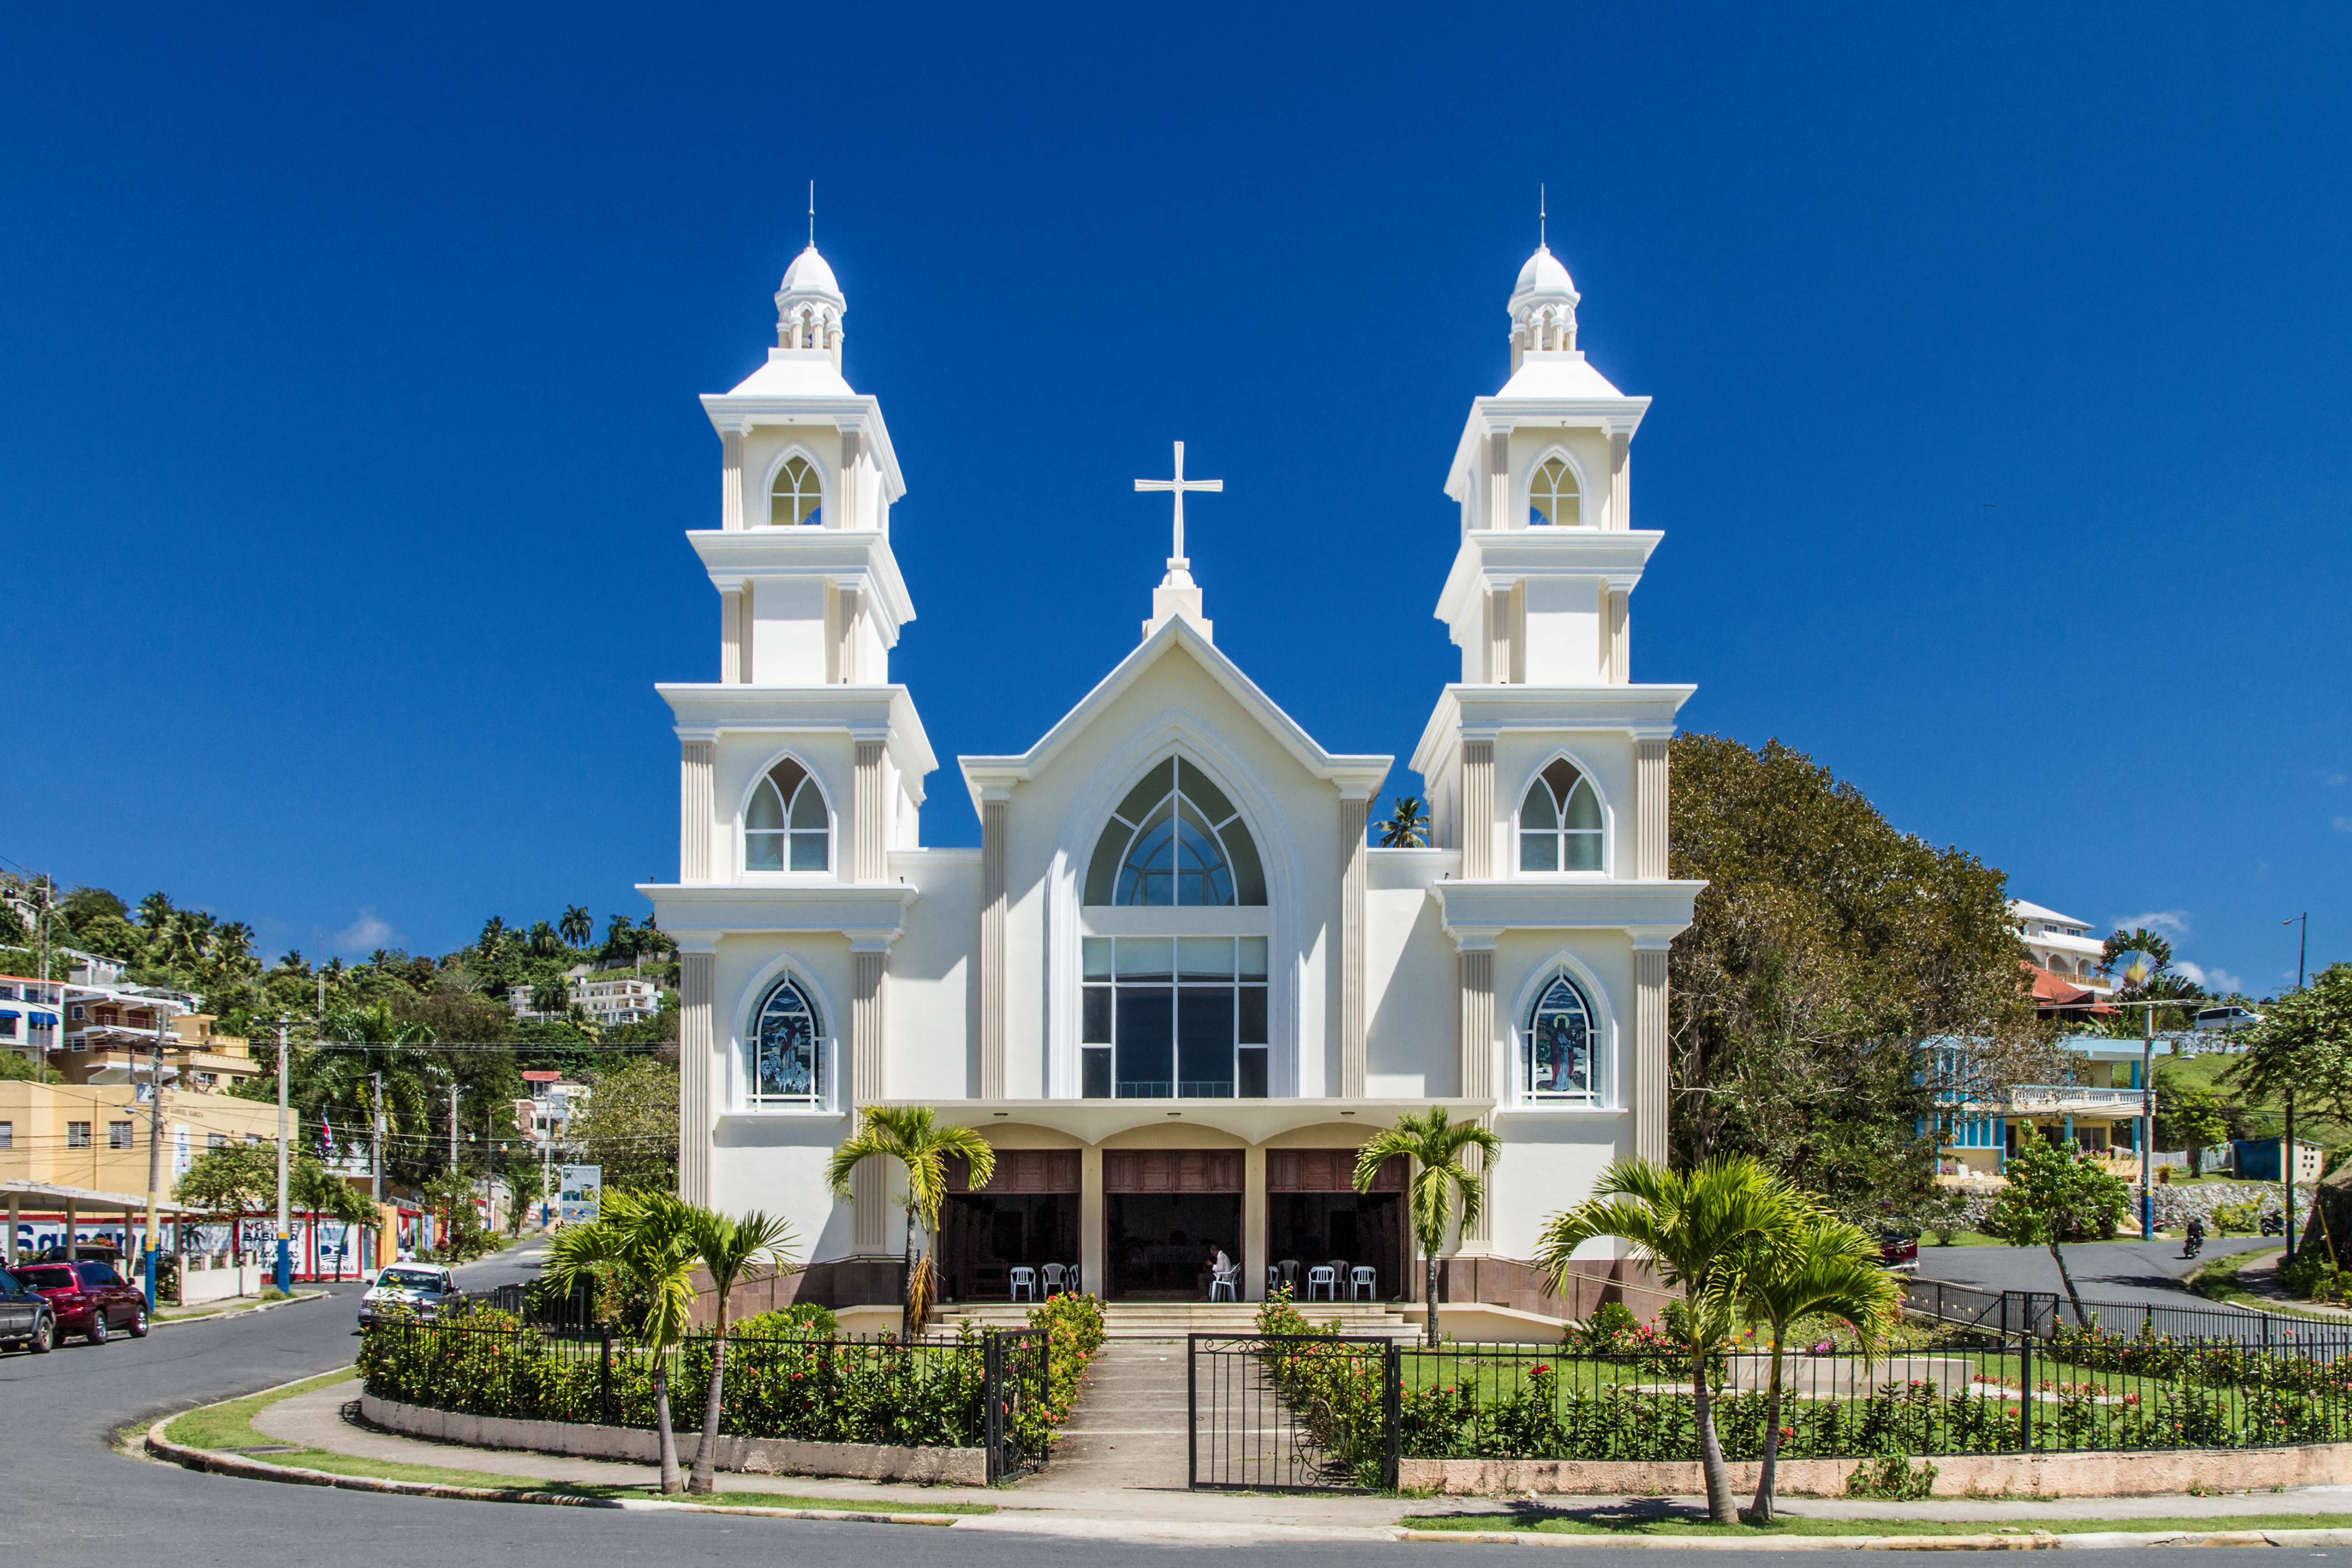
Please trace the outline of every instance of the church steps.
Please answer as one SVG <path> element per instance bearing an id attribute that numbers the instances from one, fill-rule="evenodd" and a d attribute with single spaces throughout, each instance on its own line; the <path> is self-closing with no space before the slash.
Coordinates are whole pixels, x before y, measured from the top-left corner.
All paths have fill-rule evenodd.
<path id="1" fill-rule="evenodd" d="M 1255 1331 L 1258 1308 L 1255 1303 L 1160 1302 L 1111 1302 L 1104 1306 L 1106 1335 L 1115 1339 L 1176 1339 L 1192 1332 L 1247 1334 Z M 1342 1335 L 1412 1340 L 1420 1334 L 1418 1327 L 1387 1306 L 1375 1303 L 1300 1303 L 1300 1310 L 1317 1325 L 1338 1320 Z M 933 1334 L 951 1333 L 967 1319 L 982 1330 L 1010 1330 L 1028 1327 L 1029 1302 L 992 1302 L 941 1306 L 936 1310 L 928 1331 Z"/>

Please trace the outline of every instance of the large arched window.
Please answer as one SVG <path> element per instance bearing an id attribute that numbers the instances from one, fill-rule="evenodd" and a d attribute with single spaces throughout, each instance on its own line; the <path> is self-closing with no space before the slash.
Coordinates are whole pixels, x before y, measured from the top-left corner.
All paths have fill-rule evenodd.
<path id="1" fill-rule="evenodd" d="M 796 762 L 789 758 L 779 762 L 757 785 L 744 815 L 744 868 L 752 871 L 826 871 L 829 868 L 829 813 L 817 782 Z"/>
<path id="2" fill-rule="evenodd" d="M 1266 901 L 1263 867 L 1249 830 L 1224 793 L 1204 772 L 1175 756 L 1156 765 L 1122 802 L 1102 834 L 1089 866 L 1084 899 L 1087 905 L 1150 906 L 1263 906 Z"/>
<path id="3" fill-rule="evenodd" d="M 1580 497 L 1574 470 L 1564 459 L 1555 456 L 1540 465 L 1530 478 L 1529 526 L 1575 526 L 1580 522 Z"/>
<path id="4" fill-rule="evenodd" d="M 814 1106 L 821 1103 L 825 1090 L 823 1022 L 812 1000 L 797 982 L 788 978 L 779 981 L 762 1003 L 754 1021 L 748 1065 L 747 1100 L 753 1108 Z"/>
<path id="5" fill-rule="evenodd" d="M 821 486 L 818 472 L 805 458 L 794 454 L 777 468 L 772 488 L 770 521 L 776 526 L 814 525 L 820 524 Z"/>
<path id="6" fill-rule="evenodd" d="M 1521 1052 L 1521 1078 L 1526 1097 L 1532 1100 L 1594 1103 L 1597 1100 L 1595 1056 L 1598 1033 L 1590 1004 L 1576 983 L 1564 972 L 1555 974 L 1539 994 L 1528 1020 Z"/>
<path id="7" fill-rule="evenodd" d="M 1519 816 L 1519 869 L 1524 872 L 1598 871 L 1603 868 L 1603 819 L 1592 784 L 1564 757 L 1551 761 L 1529 787 L 1522 802 Z"/>

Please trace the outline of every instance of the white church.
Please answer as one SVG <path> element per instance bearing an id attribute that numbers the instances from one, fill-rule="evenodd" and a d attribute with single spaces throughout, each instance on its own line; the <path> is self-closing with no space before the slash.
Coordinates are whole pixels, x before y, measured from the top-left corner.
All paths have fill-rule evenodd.
<path id="1" fill-rule="evenodd" d="M 1112 1300 L 1200 1298 L 1210 1246 L 1239 1260 L 1244 1300 L 1322 1265 L 1377 1300 L 1417 1296 L 1399 1170 L 1354 1193 L 1351 1152 L 1400 1113 L 1439 1106 L 1489 1124 L 1503 1142 L 1487 1212 L 1447 1259 L 1444 1295 L 1559 1313 L 1528 1267 L 1544 1218 L 1581 1198 L 1612 1157 L 1666 1152 L 1667 951 L 1702 885 L 1667 876 L 1668 741 L 1691 687 L 1633 682 L 1628 602 L 1661 535 L 1633 527 L 1630 447 L 1649 400 L 1619 393 L 1578 348 L 1577 289 L 1548 248 L 1528 258 L 1508 300 L 1510 374 L 1496 394 L 1474 398 L 1444 476 L 1460 543 L 1434 605 L 1461 654 L 1460 680 L 1440 688 L 1411 763 L 1429 784 L 1430 847 L 1372 847 L 1369 828 L 1393 757 L 1331 752 L 1221 651 L 1181 542 L 1183 499 L 1216 483 L 1169 476 L 1176 545 L 1133 650 L 1048 731 L 954 763 L 982 826 L 979 849 L 924 847 L 920 812 L 940 765 L 890 654 L 917 615 L 893 551 L 890 512 L 906 488 L 878 400 L 844 379 L 845 297 L 813 244 L 782 279 L 778 347 L 733 391 L 702 399 L 722 445 L 717 523 L 688 534 L 720 598 L 719 679 L 662 686 L 681 746 L 680 868 L 677 882 L 643 887 L 682 959 L 680 1193 L 695 1203 L 787 1215 L 809 1260 L 796 1294 L 837 1306 L 898 1300 L 898 1173 L 869 1161 L 850 1203 L 829 1195 L 822 1169 L 864 1105 L 918 1102 L 982 1131 L 1000 1152 L 993 1180 L 950 1199 L 936 1253 L 947 1301 L 998 1300 L 1050 1265 Z"/>

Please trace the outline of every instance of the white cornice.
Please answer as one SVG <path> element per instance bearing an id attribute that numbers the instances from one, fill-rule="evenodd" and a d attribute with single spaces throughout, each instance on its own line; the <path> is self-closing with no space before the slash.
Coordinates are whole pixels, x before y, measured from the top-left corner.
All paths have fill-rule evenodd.
<path id="1" fill-rule="evenodd" d="M 1475 399 L 1448 471 L 1444 493 L 1459 503 L 1465 496 L 1472 474 L 1478 468 L 1477 443 L 1486 435 L 1532 427 L 1598 429 L 1610 436 L 1632 437 L 1653 401 L 1647 396 L 1608 398 L 1548 398 L 1485 396 Z"/>
<path id="2" fill-rule="evenodd" d="M 1332 784 L 1343 798 L 1370 798 L 1394 765 L 1392 756 L 1329 754 L 1225 656 L 1181 616 L 1170 619 L 1123 660 L 1026 753 L 1008 756 L 964 756 L 958 759 L 977 812 L 987 792 L 1004 790 L 1033 778 L 1162 658 L 1181 648 L 1312 775 Z"/>
<path id="3" fill-rule="evenodd" d="M 1455 932 L 1547 930 L 1613 930 L 1652 938 L 1682 931 L 1691 923 L 1694 902 L 1707 883 L 1696 880 L 1552 880 L 1527 878 L 1475 881 L 1444 880 L 1431 889 L 1440 902 L 1444 930 Z"/>
<path id="4" fill-rule="evenodd" d="M 681 738 L 716 739 L 722 732 L 836 731 L 887 738 L 903 771 L 918 780 L 937 768 L 937 762 L 908 689 L 900 685 L 774 686 L 715 682 L 656 684 L 656 691 L 671 706 Z"/>
<path id="5" fill-rule="evenodd" d="M 1444 688 L 1409 763 L 1427 778 L 1440 765 L 1460 733 L 1492 736 L 1515 729 L 1556 731 L 1620 731 L 1639 739 L 1670 738 L 1675 732 L 1677 710 L 1696 691 L 1694 685 L 1631 684 L 1577 687 L 1454 684 Z"/>
<path id="6" fill-rule="evenodd" d="M 636 889 L 655 905 L 658 928 L 682 944 L 740 933 L 839 934 L 853 940 L 894 938 L 905 931 L 908 911 L 919 898 L 919 889 L 908 884 L 820 883 L 786 886 L 640 884 Z"/>
<path id="7" fill-rule="evenodd" d="M 762 577 L 821 577 L 872 595 L 887 627 L 889 646 L 896 646 L 899 627 L 917 616 L 887 535 L 877 530 L 840 530 L 820 527 L 758 526 L 738 530 L 689 530 L 686 534 L 717 588 L 723 592 L 740 588 L 745 579 Z"/>
<path id="8" fill-rule="evenodd" d="M 1604 579 L 1612 591 L 1632 592 L 1664 534 L 1655 530 L 1608 530 L 1582 527 L 1545 527 L 1465 531 L 1436 607 L 1435 616 L 1451 627 L 1475 611 L 1475 593 L 1509 588 L 1524 579 L 1541 576 L 1580 576 Z"/>
<path id="9" fill-rule="evenodd" d="M 837 430 L 860 432 L 870 448 L 885 483 L 885 500 L 894 503 L 904 495 L 905 487 L 877 398 L 867 395 L 704 394 L 700 400 L 715 428 L 723 435 L 730 431 L 747 431 L 758 426 L 834 426 Z"/>
<path id="10" fill-rule="evenodd" d="M 1391 1126 L 1399 1117 L 1444 1107 L 1460 1120 L 1475 1120 L 1497 1109 L 1494 1100 L 1460 1099 L 1282 1098 L 1193 1100 L 1093 1099 L 978 1099 L 953 1097 L 877 1102 L 893 1105 L 918 1105 L 941 1111 L 942 1120 L 961 1122 L 987 1136 L 992 1129 L 1042 1128 L 1063 1133 L 1087 1144 L 1098 1144 L 1113 1135 L 1142 1127 L 1190 1126 L 1212 1130 L 1254 1144 L 1280 1134 L 1316 1126 L 1380 1128 Z"/>

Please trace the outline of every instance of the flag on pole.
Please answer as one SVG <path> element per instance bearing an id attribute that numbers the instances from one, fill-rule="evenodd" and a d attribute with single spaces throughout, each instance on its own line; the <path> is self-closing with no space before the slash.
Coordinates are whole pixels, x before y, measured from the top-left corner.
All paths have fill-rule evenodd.
<path id="1" fill-rule="evenodd" d="M 331 1121 L 322 1117 L 323 1145 L 326 1153 L 331 1159 L 334 1154 L 334 1138 Z"/>

